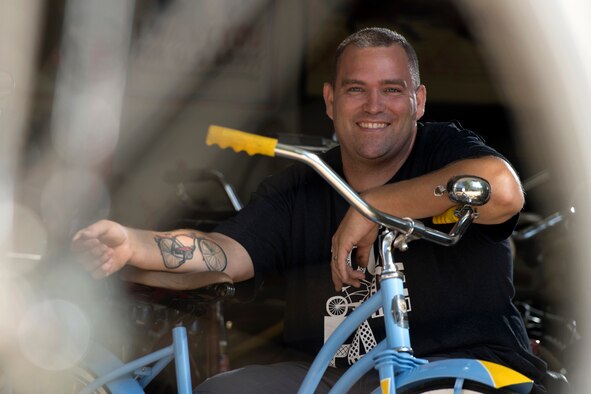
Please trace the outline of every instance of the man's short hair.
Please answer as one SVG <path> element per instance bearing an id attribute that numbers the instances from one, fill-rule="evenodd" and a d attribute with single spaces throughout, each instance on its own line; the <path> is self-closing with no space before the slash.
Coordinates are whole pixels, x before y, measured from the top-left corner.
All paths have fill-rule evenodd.
<path id="1" fill-rule="evenodd" d="M 374 27 L 368 27 L 360 30 L 344 39 L 339 45 L 336 50 L 332 67 L 331 83 L 334 85 L 339 64 L 342 54 L 348 46 L 353 45 L 359 48 L 388 47 L 398 44 L 403 48 L 408 58 L 409 67 L 412 81 L 416 90 L 420 84 L 420 78 L 418 58 L 414 49 L 404 36 L 396 32 L 386 28 Z"/>

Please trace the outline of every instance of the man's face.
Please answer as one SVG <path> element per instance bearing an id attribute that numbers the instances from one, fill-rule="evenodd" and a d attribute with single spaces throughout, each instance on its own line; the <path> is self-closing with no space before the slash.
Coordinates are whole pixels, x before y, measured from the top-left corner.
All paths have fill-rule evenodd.
<path id="1" fill-rule="evenodd" d="M 341 56 L 334 85 L 324 84 L 324 97 L 328 116 L 333 120 L 336 133 L 341 145 L 343 160 L 355 163 L 359 161 L 379 163 L 407 154 L 416 134 L 416 121 L 423 115 L 426 96 L 425 86 L 413 87 L 406 54 L 400 44 L 387 47 L 367 48 L 347 47 Z"/>

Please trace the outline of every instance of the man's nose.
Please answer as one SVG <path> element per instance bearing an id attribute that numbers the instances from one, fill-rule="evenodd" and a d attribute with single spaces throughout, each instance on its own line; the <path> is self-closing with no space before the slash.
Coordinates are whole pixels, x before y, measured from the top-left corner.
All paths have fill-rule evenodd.
<path id="1" fill-rule="evenodd" d="M 379 91 L 369 91 L 364 105 L 364 110 L 368 113 L 373 114 L 382 112 L 384 109 L 384 103 L 383 99 L 384 99 Z"/>

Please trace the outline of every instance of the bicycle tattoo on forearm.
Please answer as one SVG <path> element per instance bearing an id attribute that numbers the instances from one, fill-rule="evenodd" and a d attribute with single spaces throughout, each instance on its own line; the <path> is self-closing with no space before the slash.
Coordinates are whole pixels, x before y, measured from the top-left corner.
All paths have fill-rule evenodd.
<path id="1" fill-rule="evenodd" d="M 165 267 L 169 269 L 177 269 L 194 257 L 195 250 L 198 246 L 204 262 L 209 271 L 224 271 L 227 266 L 227 259 L 224 251 L 218 244 L 211 240 L 200 236 L 194 233 L 187 233 L 187 234 L 156 236 L 153 238 L 157 244 L 161 254 Z"/>

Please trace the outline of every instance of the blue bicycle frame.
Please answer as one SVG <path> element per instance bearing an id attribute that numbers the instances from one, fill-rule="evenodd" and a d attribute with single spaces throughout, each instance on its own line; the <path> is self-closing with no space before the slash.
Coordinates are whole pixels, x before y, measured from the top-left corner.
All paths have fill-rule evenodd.
<path id="1" fill-rule="evenodd" d="M 188 349 L 187 331 L 185 327 L 174 327 L 173 332 L 173 344 L 125 364 L 105 349 L 96 345 L 91 350 L 88 357 L 84 362 L 84 366 L 98 376 L 82 390 L 79 394 L 90 394 L 104 385 L 113 393 L 143 393 L 146 386 L 174 359 L 175 365 L 177 388 L 179 394 L 190 394 L 192 390 Z"/>

